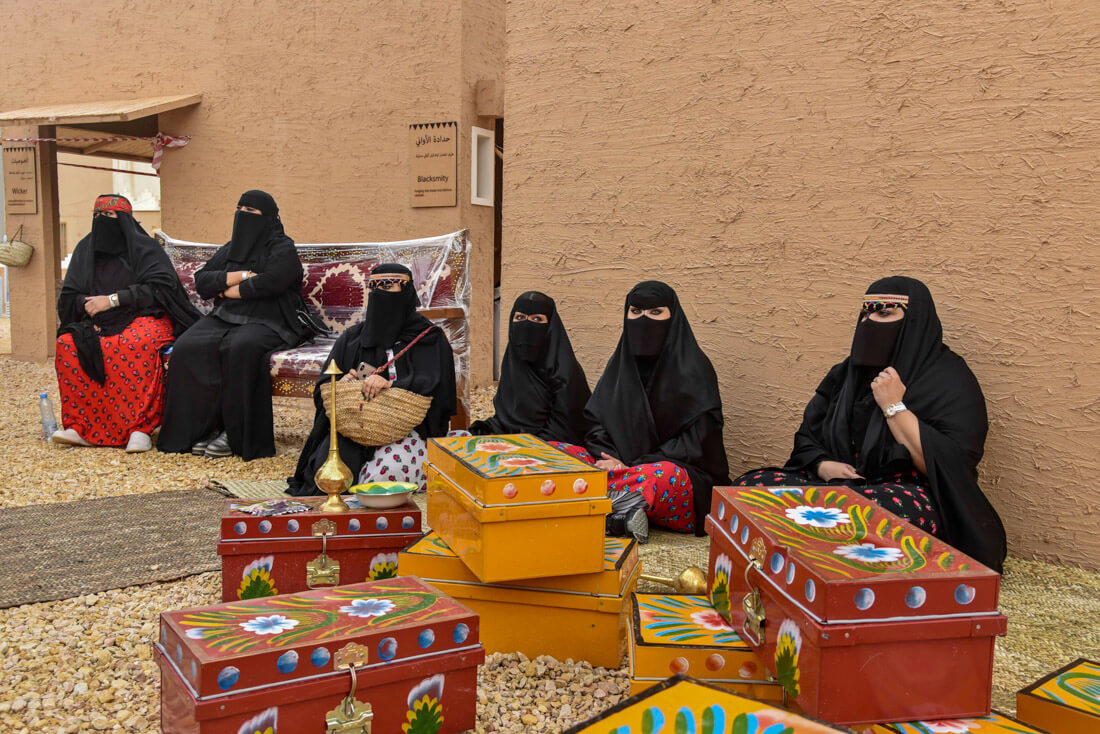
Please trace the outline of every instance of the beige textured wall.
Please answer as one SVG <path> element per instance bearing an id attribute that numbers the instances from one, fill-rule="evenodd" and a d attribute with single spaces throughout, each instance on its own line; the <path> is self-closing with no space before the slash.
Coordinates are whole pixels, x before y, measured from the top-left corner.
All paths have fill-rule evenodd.
<path id="1" fill-rule="evenodd" d="M 427 236 L 470 227 L 475 249 L 473 323 L 475 381 L 491 375 L 492 246 L 492 211 L 469 205 L 469 125 L 475 124 L 473 90 L 478 77 L 466 78 L 463 73 L 484 73 L 485 47 L 500 48 L 503 35 L 503 3 L 489 0 L 360 0 L 356 2 L 299 3 L 279 0 L 233 3 L 212 0 L 158 5 L 136 0 L 103 0 L 93 8 L 76 0 L 28 3 L 2 0 L 7 60 L 0 67 L 0 108 L 200 92 L 204 100 L 196 107 L 160 115 L 161 131 L 194 136 L 188 147 L 166 152 L 162 171 L 163 225 L 173 236 L 210 241 L 228 240 L 236 198 L 247 188 L 267 189 L 279 203 L 288 234 L 301 242 L 383 240 Z M 409 206 L 408 124 L 444 120 L 460 121 L 458 207 L 414 209 Z M 481 18 L 476 28 L 469 27 L 473 16 Z"/>
<path id="2" fill-rule="evenodd" d="M 1007 524 L 1012 553 L 1100 568 L 1100 429 L 1100 291 L 1097 223 L 1100 219 L 1100 34 L 1100 5 L 1069 0 L 930 1 L 902 4 L 880 0 L 782 0 L 775 2 L 634 2 L 603 4 L 509 0 L 507 22 L 504 305 L 524 289 L 540 287 L 555 296 L 593 384 L 618 337 L 623 295 L 635 281 L 655 276 L 673 283 L 720 376 L 727 420 L 725 436 L 733 471 L 784 461 L 803 407 L 827 369 L 846 355 L 860 294 L 878 276 L 902 272 L 925 280 L 937 299 L 948 343 L 968 360 L 984 388 L 992 421 L 981 483 Z"/>

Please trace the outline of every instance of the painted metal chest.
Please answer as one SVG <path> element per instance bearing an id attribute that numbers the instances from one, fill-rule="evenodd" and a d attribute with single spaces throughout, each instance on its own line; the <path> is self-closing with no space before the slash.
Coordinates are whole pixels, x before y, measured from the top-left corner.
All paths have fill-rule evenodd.
<path id="1" fill-rule="evenodd" d="M 154 649 L 161 672 L 161 730 L 167 734 L 299 734 L 390 732 L 435 734 L 466 731 L 475 725 L 477 667 L 484 659 L 475 613 L 416 578 L 398 578 L 161 614 L 160 638 Z"/>
<path id="2" fill-rule="evenodd" d="M 707 683 L 678 674 L 622 702 L 590 720 L 567 730 L 565 734 L 654 734 L 672 732 L 719 734 L 833 734 L 839 731 L 848 731 L 787 711 L 781 710 L 761 701 L 740 696 Z"/>
<path id="3" fill-rule="evenodd" d="M 812 715 L 843 725 L 983 716 L 990 712 L 994 636 L 1005 634 L 1007 621 L 998 609 L 999 575 L 847 488 L 839 487 L 716 488 L 706 527 L 711 540 L 709 584 L 712 604 L 729 621 L 735 608 L 744 611 L 740 635 L 754 647 L 782 685 L 790 702 Z"/>
<path id="4" fill-rule="evenodd" d="M 481 640 L 487 652 L 521 652 L 531 658 L 541 655 L 550 655 L 558 659 L 585 660 L 596 666 L 618 668 L 625 650 L 630 591 L 634 589 L 641 570 L 635 541 L 618 538 L 604 538 L 603 570 L 598 573 L 573 576 L 559 576 L 491 584 L 480 582 L 435 532 L 426 535 L 399 556 L 401 573 L 420 577 L 479 613 Z"/>
<path id="5" fill-rule="evenodd" d="M 1027 687 L 1017 693 L 1017 714 L 1022 721 L 1055 734 L 1097 734 L 1100 730 L 1100 663 L 1081 658 Z"/>
<path id="6" fill-rule="evenodd" d="M 225 502 L 217 550 L 222 560 L 222 600 L 226 602 L 380 579 L 396 576 L 397 554 L 421 534 L 421 511 L 411 501 L 397 508 L 376 510 L 357 507 L 346 513 L 322 513 L 318 509 L 325 497 L 307 497 L 264 501 L 232 500 Z M 263 512 L 278 512 L 282 514 L 253 514 L 243 510 L 263 504 Z"/>
<path id="7" fill-rule="evenodd" d="M 1044 731 L 1034 728 L 994 710 L 989 716 L 969 719 L 952 719 L 932 721 L 917 721 L 876 725 L 865 730 L 867 734 L 1048 734 Z"/>
<path id="8" fill-rule="evenodd" d="M 529 434 L 496 436 L 439 438 L 428 441 L 428 512 L 431 526 L 479 580 L 489 583 L 554 576 L 600 573 L 603 569 L 605 516 L 610 510 L 606 472 L 577 459 Z"/>
<path id="9" fill-rule="evenodd" d="M 636 593 L 632 597 L 631 635 L 629 649 L 629 667 L 632 694 L 637 694 L 675 674 L 686 674 L 738 694 L 770 702 L 782 702 L 782 689 L 750 646 L 740 638 L 735 627 L 717 613 L 705 595 Z"/>

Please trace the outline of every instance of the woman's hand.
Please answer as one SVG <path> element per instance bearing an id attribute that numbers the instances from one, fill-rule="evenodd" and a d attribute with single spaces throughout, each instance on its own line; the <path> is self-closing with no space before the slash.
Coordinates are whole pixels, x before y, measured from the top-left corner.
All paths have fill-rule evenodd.
<path id="1" fill-rule="evenodd" d="M 887 367 L 872 380 L 871 385 L 874 397 L 880 409 L 884 410 L 892 404 L 902 401 L 906 391 L 906 387 L 902 382 L 896 370 L 892 367 Z"/>
<path id="2" fill-rule="evenodd" d="M 84 307 L 87 314 L 93 317 L 99 313 L 112 309 L 109 296 L 104 295 L 85 298 Z"/>
<path id="3" fill-rule="evenodd" d="M 624 469 L 625 465 L 618 459 L 605 452 L 601 453 L 602 459 L 595 462 L 595 466 L 606 471 L 616 471 Z"/>
<path id="4" fill-rule="evenodd" d="M 338 381 L 342 382 L 348 380 L 354 380 L 360 378 L 356 370 L 352 369 L 345 373 L 340 377 Z"/>
<path id="5" fill-rule="evenodd" d="M 849 464 L 835 461 L 824 460 L 819 463 L 816 471 L 819 477 L 825 481 L 831 481 L 835 479 L 861 479 L 865 478 L 858 474 L 855 468 Z"/>
<path id="6" fill-rule="evenodd" d="M 231 299 L 240 299 L 241 297 L 240 293 L 239 286 L 235 285 L 231 287 L 226 289 L 221 295 L 222 298 Z"/>
<path id="7" fill-rule="evenodd" d="M 362 381 L 362 391 L 364 396 L 368 401 L 373 399 L 379 395 L 382 391 L 390 387 L 392 383 L 381 376 L 377 374 L 372 374 Z"/>

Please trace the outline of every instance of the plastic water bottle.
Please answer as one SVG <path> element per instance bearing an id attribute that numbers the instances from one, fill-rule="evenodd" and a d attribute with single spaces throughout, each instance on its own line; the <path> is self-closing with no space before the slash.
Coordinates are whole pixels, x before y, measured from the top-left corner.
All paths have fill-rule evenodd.
<path id="1" fill-rule="evenodd" d="M 42 427 L 45 439 L 49 440 L 58 427 L 51 400 L 46 392 L 41 392 L 39 398 L 39 404 Z"/>

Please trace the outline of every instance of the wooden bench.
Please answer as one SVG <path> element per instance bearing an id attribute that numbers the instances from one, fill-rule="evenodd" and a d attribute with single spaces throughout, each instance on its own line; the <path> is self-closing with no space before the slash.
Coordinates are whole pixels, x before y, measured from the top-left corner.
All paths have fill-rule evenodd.
<path id="1" fill-rule="evenodd" d="M 364 318 L 367 298 L 366 281 L 373 268 L 382 262 L 397 262 L 410 268 L 421 303 L 420 313 L 444 329 L 454 350 L 460 409 L 451 425 L 464 428 L 468 425 L 469 345 L 467 337 L 470 288 L 467 268 L 469 249 L 468 230 L 463 230 L 442 236 L 397 242 L 361 243 L 299 244 L 297 249 L 305 271 L 301 293 L 313 316 L 337 335 Z M 291 397 L 312 397 L 313 389 L 336 338 L 319 337 L 304 345 L 275 353 L 271 358 L 272 395 Z M 194 286 L 194 273 L 202 267 L 221 245 L 178 240 L 157 229 L 153 234 L 165 248 L 193 304 L 204 313 L 211 311 L 212 303 L 199 298 Z"/>

